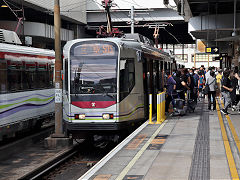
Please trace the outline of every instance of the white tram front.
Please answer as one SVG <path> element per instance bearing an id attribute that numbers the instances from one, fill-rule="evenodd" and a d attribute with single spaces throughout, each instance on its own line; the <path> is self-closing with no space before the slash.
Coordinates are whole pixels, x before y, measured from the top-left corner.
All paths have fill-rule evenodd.
<path id="1" fill-rule="evenodd" d="M 63 66 L 64 72 L 63 95 L 63 106 L 64 128 L 66 132 L 74 137 L 81 137 L 88 135 L 126 130 L 133 125 L 137 123 L 142 122 L 148 117 L 148 93 L 155 93 L 163 89 L 161 81 L 162 79 L 162 72 L 164 68 L 171 60 L 168 55 L 153 47 L 133 39 L 121 38 L 108 38 L 102 39 L 79 39 L 68 42 L 64 48 L 64 61 Z"/>

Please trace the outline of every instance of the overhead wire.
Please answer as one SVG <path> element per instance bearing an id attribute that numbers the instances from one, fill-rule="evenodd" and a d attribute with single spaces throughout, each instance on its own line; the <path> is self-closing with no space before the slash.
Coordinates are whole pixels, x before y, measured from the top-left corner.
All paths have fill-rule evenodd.
<path id="1" fill-rule="evenodd" d="M 143 6 L 135 2 L 135 0 L 132 0 L 132 2 L 125 0 L 121 0 L 127 2 L 131 4 L 136 5 L 145 9 L 146 9 L 146 7 Z M 155 20 L 149 13 L 146 13 L 154 22 Z M 147 8 L 149 11 L 150 9 L 151 8 Z"/>
<path id="2" fill-rule="evenodd" d="M 170 35 L 180 44 L 182 44 L 174 35 L 164 28 L 163 29 Z"/>
<path id="3" fill-rule="evenodd" d="M 21 8 L 20 8 L 14 4 L 10 2 L 7 0 L 3 0 L 3 1 L 8 3 L 9 4 L 13 6 L 19 10 L 21 10 Z"/>

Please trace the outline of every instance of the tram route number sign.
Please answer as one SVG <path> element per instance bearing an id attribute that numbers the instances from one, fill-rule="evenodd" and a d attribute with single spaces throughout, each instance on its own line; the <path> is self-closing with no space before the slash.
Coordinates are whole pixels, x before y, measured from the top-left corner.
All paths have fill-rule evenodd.
<path id="1" fill-rule="evenodd" d="M 219 48 L 217 47 L 206 47 L 205 53 L 206 51 L 206 53 L 215 54 L 219 54 Z"/>
<path id="2" fill-rule="evenodd" d="M 55 89 L 55 103 L 62 103 L 62 89 Z"/>

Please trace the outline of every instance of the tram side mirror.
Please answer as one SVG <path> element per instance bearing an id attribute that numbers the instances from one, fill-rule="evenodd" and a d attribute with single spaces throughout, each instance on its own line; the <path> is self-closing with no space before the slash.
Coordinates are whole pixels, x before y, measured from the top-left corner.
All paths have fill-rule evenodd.
<path id="1" fill-rule="evenodd" d="M 121 70 L 125 69 L 126 61 L 127 60 L 121 60 L 120 63 L 120 70 Z"/>

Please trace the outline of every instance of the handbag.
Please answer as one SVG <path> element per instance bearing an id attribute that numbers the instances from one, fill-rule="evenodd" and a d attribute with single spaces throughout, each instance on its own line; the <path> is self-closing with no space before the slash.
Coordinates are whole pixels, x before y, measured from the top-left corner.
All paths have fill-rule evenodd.
<path id="1" fill-rule="evenodd" d="M 216 80 L 214 80 L 209 84 L 206 84 L 206 85 L 204 89 L 203 90 L 204 94 L 207 95 L 210 90 L 210 89 L 209 85 L 210 85 Z"/>
<path id="2" fill-rule="evenodd" d="M 236 95 L 240 95 L 240 80 L 238 80 L 238 84 L 236 88 Z"/>
<path id="3" fill-rule="evenodd" d="M 210 89 L 208 84 L 207 83 L 204 89 L 203 88 L 203 92 L 206 96 L 207 95 Z"/>

